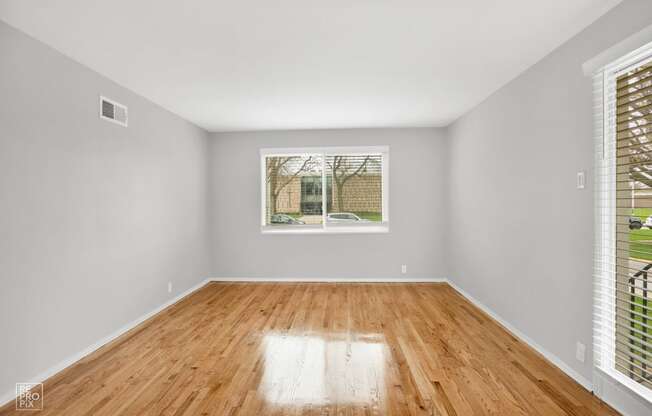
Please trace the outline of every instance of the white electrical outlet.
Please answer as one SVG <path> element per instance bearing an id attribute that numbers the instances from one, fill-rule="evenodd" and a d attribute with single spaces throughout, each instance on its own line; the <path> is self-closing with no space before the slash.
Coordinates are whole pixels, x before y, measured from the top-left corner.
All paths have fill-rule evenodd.
<path id="1" fill-rule="evenodd" d="M 406 274 L 407 272 L 407 265 L 403 265 L 402 264 L 401 269 L 402 274 Z"/>
<path id="2" fill-rule="evenodd" d="M 168 293 L 172 293 L 172 282 L 168 282 Z"/>
<path id="3" fill-rule="evenodd" d="M 585 172 L 584 171 L 580 171 L 578 172 L 577 173 L 577 189 L 584 189 L 586 184 Z"/>
<path id="4" fill-rule="evenodd" d="M 585 362 L 585 355 L 586 349 L 585 345 L 580 342 L 577 342 L 576 347 L 576 359 L 581 362 Z"/>

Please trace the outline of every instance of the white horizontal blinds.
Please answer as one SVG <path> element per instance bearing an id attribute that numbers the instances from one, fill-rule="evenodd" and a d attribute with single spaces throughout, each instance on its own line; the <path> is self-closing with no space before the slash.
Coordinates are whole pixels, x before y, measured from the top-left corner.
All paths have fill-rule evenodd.
<path id="1" fill-rule="evenodd" d="M 615 255 L 616 251 L 615 240 L 615 178 L 615 127 L 612 122 L 615 105 L 615 79 L 606 73 L 601 72 L 593 78 L 594 106 L 595 168 L 595 182 L 596 188 L 595 197 L 596 221 L 595 226 L 594 281 L 594 363 L 596 367 L 608 373 L 615 368 L 615 286 Z"/>
<path id="2" fill-rule="evenodd" d="M 278 226 L 289 226 L 298 227 L 308 225 L 322 224 L 322 178 L 323 158 L 322 154 L 304 154 L 300 155 L 274 155 L 265 157 L 265 225 Z"/>
<path id="3" fill-rule="evenodd" d="M 613 303 L 614 329 L 613 344 L 614 354 L 613 363 L 616 370 L 645 387 L 652 388 L 652 283 L 652 229 L 644 226 L 648 217 L 652 215 L 652 63 L 634 66 L 618 76 L 614 76 L 606 83 L 608 127 L 612 137 L 606 144 L 614 147 L 612 156 L 615 160 L 615 193 L 611 196 L 615 202 L 615 266 L 612 290 L 615 299 Z"/>
<path id="4" fill-rule="evenodd" d="M 596 188 L 594 205 L 595 211 L 594 259 L 593 328 L 593 359 L 595 367 L 608 371 L 614 367 L 613 360 L 614 353 L 615 327 L 612 317 L 615 309 L 613 300 L 615 291 L 614 270 L 615 237 L 613 232 L 614 214 L 614 208 L 611 198 L 614 193 L 615 173 L 613 167 L 613 158 L 609 157 L 609 150 L 616 146 L 607 145 L 612 142 L 607 136 L 608 128 L 605 122 L 606 104 L 610 101 L 605 99 L 607 77 L 601 72 L 593 77 L 594 126 L 593 124 L 595 143 L 595 184 Z"/>
<path id="5" fill-rule="evenodd" d="M 328 192 L 324 202 L 326 206 L 328 224 L 349 224 L 378 223 L 383 221 L 383 156 L 379 154 L 332 154 L 325 157 L 325 180 L 327 184 Z"/>

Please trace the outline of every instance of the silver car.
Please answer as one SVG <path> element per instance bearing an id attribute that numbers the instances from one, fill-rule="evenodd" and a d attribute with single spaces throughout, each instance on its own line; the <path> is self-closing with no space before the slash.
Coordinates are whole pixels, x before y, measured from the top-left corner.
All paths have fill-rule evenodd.
<path id="1" fill-rule="evenodd" d="M 273 224 L 279 224 L 298 225 L 302 225 L 306 223 L 302 221 L 297 219 L 296 219 L 289 215 L 285 214 L 273 214 L 270 219 L 270 223 Z"/>
<path id="2" fill-rule="evenodd" d="M 369 220 L 363 219 L 352 213 L 329 213 L 327 216 L 327 221 L 330 222 L 340 223 L 344 222 L 348 223 L 353 222 L 369 222 Z"/>
<path id="3" fill-rule="evenodd" d="M 648 228 L 651 229 L 652 229 L 652 216 L 648 216 L 643 226 Z"/>

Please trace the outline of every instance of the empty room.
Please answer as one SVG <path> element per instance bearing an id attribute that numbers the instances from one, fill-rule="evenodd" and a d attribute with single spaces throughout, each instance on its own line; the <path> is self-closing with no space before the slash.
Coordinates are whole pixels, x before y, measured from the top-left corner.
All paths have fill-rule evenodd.
<path id="1" fill-rule="evenodd" d="M 212 415 L 652 416 L 652 0 L 276 0 L 156 0 L 0 0 L 0 416 L 11 415 Z"/>

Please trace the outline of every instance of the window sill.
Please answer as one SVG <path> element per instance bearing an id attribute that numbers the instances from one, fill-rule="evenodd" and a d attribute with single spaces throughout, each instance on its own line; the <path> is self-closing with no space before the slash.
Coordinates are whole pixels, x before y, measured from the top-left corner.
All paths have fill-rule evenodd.
<path id="1" fill-rule="evenodd" d="M 283 235 L 290 234 L 378 234 L 389 233 L 389 224 L 383 224 L 346 226 L 342 225 L 318 226 L 265 226 L 261 227 L 261 234 L 267 234 Z"/>

